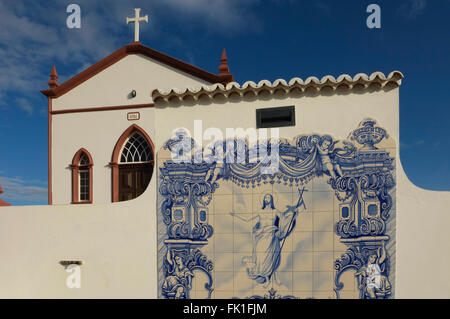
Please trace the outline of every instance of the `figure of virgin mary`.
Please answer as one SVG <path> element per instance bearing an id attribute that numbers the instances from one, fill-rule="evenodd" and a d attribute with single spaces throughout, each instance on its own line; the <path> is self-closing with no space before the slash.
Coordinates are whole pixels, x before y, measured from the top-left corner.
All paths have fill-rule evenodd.
<path id="1" fill-rule="evenodd" d="M 252 233 L 253 241 L 253 245 L 252 256 L 244 257 L 243 261 L 246 265 L 248 275 L 253 280 L 266 287 L 273 281 L 280 285 L 276 277 L 276 271 L 280 264 L 281 252 L 284 240 L 290 235 L 295 226 L 295 222 L 298 212 L 298 207 L 304 204 L 301 197 L 297 206 L 286 206 L 286 210 L 282 212 L 276 209 L 274 203 L 274 199 L 272 194 L 266 194 L 264 196 L 261 210 L 251 218 L 247 219 L 232 212 L 229 214 L 244 221 L 248 222 L 256 220 Z"/>

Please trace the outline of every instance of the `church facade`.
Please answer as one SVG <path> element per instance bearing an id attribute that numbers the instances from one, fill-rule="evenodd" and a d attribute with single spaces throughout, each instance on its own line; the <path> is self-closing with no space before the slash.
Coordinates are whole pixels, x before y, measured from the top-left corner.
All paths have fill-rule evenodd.
<path id="1" fill-rule="evenodd" d="M 436 220 L 449 219 L 441 213 L 442 195 L 417 189 L 406 179 L 399 158 L 399 90 L 403 77 L 400 72 L 347 75 L 332 77 L 236 83 L 229 70 L 226 52 L 222 53 L 218 74 L 211 73 L 147 47 L 137 41 L 125 46 L 66 82 L 59 85 L 55 66 L 51 71 L 49 85 L 42 93 L 48 98 L 49 144 L 49 206 L 1 208 L 0 223 L 4 240 L 0 242 L 0 297 L 83 298 L 369 298 L 448 297 L 450 282 L 442 282 L 437 264 L 435 274 L 425 274 L 425 264 L 435 256 L 448 258 L 448 252 L 429 250 L 426 256 L 417 253 L 417 247 L 432 246 L 435 239 L 415 236 L 423 229 L 423 211 L 426 204 L 428 227 L 437 227 Z M 79 266 L 81 284 L 79 288 L 68 287 L 69 265 Z"/>
<path id="2" fill-rule="evenodd" d="M 125 142 L 131 136 L 144 137 L 145 143 L 141 146 L 148 149 L 146 159 L 133 159 L 133 163 L 138 164 L 153 161 L 156 144 L 155 128 L 157 119 L 149 88 L 163 88 L 197 86 L 226 82 L 232 80 L 232 75 L 227 73 L 216 75 L 205 71 L 135 42 L 118 50 L 98 63 L 61 85 L 58 84 L 56 69 L 52 69 L 51 79 L 49 83 L 50 88 L 42 91 L 49 99 L 49 203 L 54 204 L 85 203 L 107 203 L 119 201 L 120 196 L 124 198 L 138 197 L 126 192 L 125 188 L 119 189 L 120 160 L 119 155 Z M 83 189 L 89 188 L 88 194 L 81 198 L 81 193 L 76 186 L 79 178 L 73 178 L 74 170 L 79 170 L 81 154 L 87 157 L 87 163 Z M 145 183 L 150 177 L 138 173 L 139 167 L 129 170 L 127 178 L 131 178 L 135 184 L 141 181 Z M 74 131 L 68 134 L 67 129 L 72 127 Z M 136 185 L 129 186 L 135 192 Z M 66 161 L 70 153 L 71 161 Z M 138 190 L 139 194 L 146 188 Z M 104 191 L 111 188 L 111 192 Z"/>

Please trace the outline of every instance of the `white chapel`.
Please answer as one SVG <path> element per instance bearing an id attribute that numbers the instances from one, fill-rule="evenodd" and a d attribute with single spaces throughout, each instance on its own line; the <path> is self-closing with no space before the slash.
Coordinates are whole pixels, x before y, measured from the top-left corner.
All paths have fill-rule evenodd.
<path id="1" fill-rule="evenodd" d="M 134 40 L 65 82 L 59 83 L 56 66 L 52 66 L 48 88 L 41 91 L 48 100 L 48 206 L 0 207 L 0 298 L 7 298 L 420 298 L 450 298 L 450 278 L 446 276 L 450 253 L 438 245 L 450 240 L 446 227 L 450 218 L 441 208 L 450 205 L 450 194 L 422 190 L 411 184 L 403 171 L 399 156 L 399 104 L 403 74 L 399 72 L 315 77 L 284 80 L 236 83 L 230 69 L 233 52 L 218 52 L 218 71 L 207 71 L 146 46 L 139 41 L 139 23 L 149 22 L 136 8 L 134 18 L 125 19 L 135 27 Z M 224 132 L 245 132 L 247 136 L 229 139 Z M 77 271 L 79 284 L 71 287 L 67 279 Z M 277 163 L 276 170 L 264 171 L 263 165 Z M 241 150 L 242 162 L 234 158 Z"/>

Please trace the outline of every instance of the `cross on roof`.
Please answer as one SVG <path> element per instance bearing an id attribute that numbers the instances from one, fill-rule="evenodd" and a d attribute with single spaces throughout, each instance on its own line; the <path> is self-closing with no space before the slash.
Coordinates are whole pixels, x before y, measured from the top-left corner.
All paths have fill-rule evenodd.
<path id="1" fill-rule="evenodd" d="M 140 8 L 135 8 L 135 17 L 133 18 L 128 18 L 127 16 L 126 20 L 127 24 L 132 23 L 136 24 L 135 25 L 135 42 L 139 42 L 139 22 L 147 22 L 148 24 L 148 15 L 146 15 L 142 17 L 140 17 Z"/>

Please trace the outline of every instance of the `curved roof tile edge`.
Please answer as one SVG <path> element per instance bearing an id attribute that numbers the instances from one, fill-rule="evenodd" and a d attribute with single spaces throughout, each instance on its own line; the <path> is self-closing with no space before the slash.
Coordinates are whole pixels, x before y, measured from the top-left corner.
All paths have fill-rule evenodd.
<path id="1" fill-rule="evenodd" d="M 375 72 L 370 75 L 363 73 L 359 73 L 352 77 L 347 74 L 340 75 L 336 78 L 328 74 L 320 79 L 313 76 L 307 78 L 304 82 L 301 78 L 295 77 L 288 81 L 281 79 L 277 79 L 271 83 L 269 80 L 262 80 L 257 83 L 249 80 L 241 85 L 236 82 L 230 82 L 225 85 L 218 83 L 208 86 L 165 89 L 157 89 L 153 90 L 151 95 L 155 102 L 162 100 L 168 102 L 174 98 L 182 100 L 188 97 L 196 99 L 206 96 L 213 99 L 218 93 L 227 97 L 233 94 L 238 94 L 240 97 L 251 91 L 257 95 L 261 91 L 267 91 L 272 94 L 276 91 L 283 90 L 287 93 L 296 88 L 303 92 L 309 88 L 314 88 L 319 91 L 326 87 L 331 88 L 335 90 L 345 85 L 350 90 L 357 87 L 363 89 L 375 84 L 382 88 L 388 85 L 400 86 L 404 75 L 399 71 L 393 71 L 387 77 L 381 72 Z"/>

